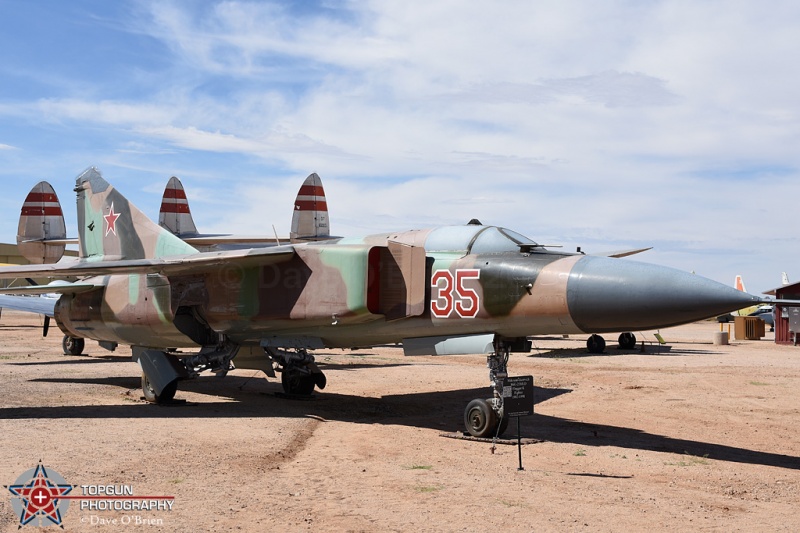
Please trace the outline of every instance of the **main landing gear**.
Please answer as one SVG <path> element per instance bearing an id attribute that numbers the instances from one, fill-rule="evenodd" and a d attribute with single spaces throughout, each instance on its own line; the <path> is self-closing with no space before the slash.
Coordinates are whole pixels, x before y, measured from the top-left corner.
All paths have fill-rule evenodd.
<path id="1" fill-rule="evenodd" d="M 587 350 L 591 353 L 599 354 L 604 352 L 606 345 L 604 338 L 596 334 L 592 334 L 587 340 Z M 619 335 L 618 339 L 619 349 L 626 350 L 634 349 L 636 345 L 636 337 L 634 333 L 630 332 L 624 332 Z"/>
<path id="2" fill-rule="evenodd" d="M 268 355 L 278 366 L 281 373 L 281 382 L 284 392 L 288 395 L 294 395 L 307 396 L 312 394 L 315 386 L 321 390 L 325 388 L 327 381 L 325 376 L 315 363 L 314 357 L 303 348 L 292 351 L 269 347 L 265 349 Z"/>
<path id="3" fill-rule="evenodd" d="M 139 347 L 133 347 L 133 357 L 140 365 L 142 369 L 141 381 L 143 394 L 146 401 L 158 404 L 167 404 L 173 400 L 177 390 L 179 380 L 197 377 L 203 370 L 209 370 L 219 375 L 224 375 L 233 368 L 232 360 L 241 348 L 235 344 L 222 339 L 216 346 L 205 346 L 197 354 L 182 358 L 177 357 L 175 353 L 156 349 L 150 349 Z"/>
<path id="4" fill-rule="evenodd" d="M 171 402 L 174 398 L 177 391 L 177 386 L 178 380 L 176 379 L 172 381 L 163 388 L 160 394 L 156 392 L 155 388 L 145 373 L 142 373 L 141 381 L 143 393 L 145 400 L 151 403 L 164 404 Z"/>
<path id="5" fill-rule="evenodd" d="M 176 393 L 179 380 L 196 377 L 202 371 L 209 370 L 223 377 L 233 367 L 232 360 L 241 349 L 251 349 L 250 347 L 243 348 L 233 343 L 223 340 L 218 345 L 204 347 L 195 355 L 179 358 L 174 354 L 166 351 L 134 347 L 134 358 L 142 368 L 142 376 L 141 381 L 144 398 L 151 403 L 164 404 L 172 401 Z M 304 349 L 288 350 L 276 348 L 266 348 L 266 354 L 281 373 L 281 382 L 285 393 L 289 395 L 310 396 L 315 388 L 324 389 L 327 381 L 325 376 L 317 366 L 313 356 Z M 275 377 L 275 369 L 268 364 L 264 371 L 271 377 Z M 253 346 L 252 350 L 262 350 Z"/>
<path id="6" fill-rule="evenodd" d="M 493 397 L 488 399 L 474 399 L 467 406 L 464 413 L 464 421 L 467 432 L 474 437 L 483 438 L 489 438 L 501 435 L 506 429 L 508 425 L 508 417 L 504 414 L 503 399 L 503 378 L 507 377 L 507 368 L 511 347 L 509 343 L 500 339 L 496 338 L 494 342 L 494 351 L 487 356 L 487 366 L 489 370 L 489 376 L 493 391 Z"/>
<path id="7" fill-rule="evenodd" d="M 85 346 L 85 342 L 83 338 L 78 338 L 72 337 L 65 335 L 62 341 L 62 347 L 64 355 L 78 355 L 82 354 Z"/>

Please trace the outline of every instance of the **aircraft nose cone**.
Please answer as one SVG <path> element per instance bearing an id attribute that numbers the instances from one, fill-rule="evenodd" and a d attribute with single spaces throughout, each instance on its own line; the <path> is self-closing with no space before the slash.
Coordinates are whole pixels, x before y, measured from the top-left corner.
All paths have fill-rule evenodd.
<path id="1" fill-rule="evenodd" d="M 582 331 L 594 333 L 655 329 L 687 323 L 719 315 L 759 303 L 759 298 L 700 276 L 665 267 L 621 259 L 598 257 L 584 257 L 573 266 L 567 285 L 567 302 L 572 319 Z"/>

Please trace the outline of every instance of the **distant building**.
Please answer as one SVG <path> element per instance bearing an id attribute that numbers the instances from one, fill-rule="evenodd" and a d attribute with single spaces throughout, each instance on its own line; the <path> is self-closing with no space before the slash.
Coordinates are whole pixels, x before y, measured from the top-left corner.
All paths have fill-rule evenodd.
<path id="1" fill-rule="evenodd" d="M 775 321 L 775 344 L 797 344 L 800 340 L 800 308 L 796 307 L 780 306 L 780 299 L 789 299 L 796 300 L 800 299 L 800 282 L 792 284 L 785 285 L 763 293 L 775 297 L 774 323 Z"/>

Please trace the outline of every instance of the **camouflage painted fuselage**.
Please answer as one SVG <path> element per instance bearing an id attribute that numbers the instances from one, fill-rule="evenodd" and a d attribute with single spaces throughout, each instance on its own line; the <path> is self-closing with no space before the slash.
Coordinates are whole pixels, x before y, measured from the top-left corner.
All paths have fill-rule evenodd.
<path id="1" fill-rule="evenodd" d="M 242 262 L 228 262 L 184 274 L 129 274 L 104 277 L 96 290 L 62 297 L 55 316 L 68 334 L 126 344 L 163 348 L 214 344 L 221 336 L 241 345 L 304 347 L 348 347 L 400 342 L 413 338 L 491 334 L 512 338 L 537 334 L 590 333 L 652 329 L 693 321 L 741 306 L 743 294 L 701 277 L 658 266 L 619 259 L 550 252 L 514 232 L 491 226 L 466 225 L 371 236 L 363 239 L 282 247 L 285 253 Z"/>

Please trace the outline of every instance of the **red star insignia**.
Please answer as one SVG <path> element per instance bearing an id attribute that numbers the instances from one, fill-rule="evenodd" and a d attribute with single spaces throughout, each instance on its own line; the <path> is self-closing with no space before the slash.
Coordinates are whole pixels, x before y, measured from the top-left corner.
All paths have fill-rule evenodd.
<path id="1" fill-rule="evenodd" d="M 70 485 L 55 485 L 48 477 L 45 469 L 41 464 L 37 467 L 34 477 L 28 482 L 22 485 L 16 485 L 8 487 L 13 494 L 21 499 L 23 504 L 23 511 L 20 517 L 20 527 L 32 521 L 37 515 L 41 516 L 56 525 L 61 525 L 62 518 L 59 508 L 59 499 L 69 493 L 74 488 Z"/>
<path id="2" fill-rule="evenodd" d="M 106 237 L 112 231 L 116 237 L 117 236 L 115 226 L 117 220 L 120 216 L 120 214 L 114 212 L 114 207 L 113 203 L 112 203 L 108 214 L 103 217 L 105 219 L 107 226 L 105 234 Z"/>

